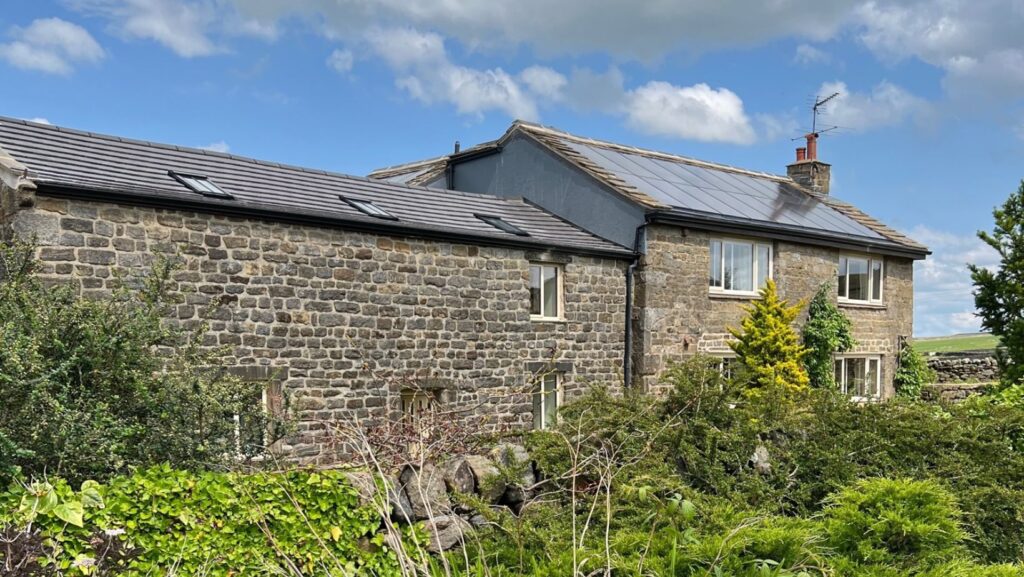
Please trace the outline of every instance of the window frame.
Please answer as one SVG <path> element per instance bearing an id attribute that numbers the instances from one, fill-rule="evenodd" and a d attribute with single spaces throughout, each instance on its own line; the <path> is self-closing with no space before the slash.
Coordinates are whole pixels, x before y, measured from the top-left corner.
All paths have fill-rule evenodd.
<path id="1" fill-rule="evenodd" d="M 275 421 L 286 418 L 289 410 L 289 400 L 286 391 L 285 384 L 288 379 L 289 371 L 286 367 L 273 367 L 258 365 L 227 366 L 225 372 L 246 384 L 258 384 L 260 388 L 259 404 L 266 422 L 263 430 L 259 433 L 262 450 L 248 457 L 244 452 L 242 442 L 242 416 L 238 413 L 229 413 L 225 415 L 233 423 L 232 438 L 234 449 L 234 458 L 238 460 L 248 459 L 252 461 L 261 461 L 274 452 L 275 448 L 281 440 L 280 431 L 275 429 Z M 274 440 L 268 444 L 269 439 Z"/>
<path id="2" fill-rule="evenodd" d="M 192 191 L 208 197 L 226 199 L 230 200 L 234 199 L 233 195 L 223 190 L 207 176 L 202 175 L 179 172 L 172 170 L 168 170 L 167 174 L 184 186 Z"/>
<path id="3" fill-rule="evenodd" d="M 386 220 L 399 221 L 398 217 L 394 216 L 378 205 L 373 201 L 369 200 L 344 196 L 339 195 L 339 199 L 366 216 Z"/>
<path id="4" fill-rule="evenodd" d="M 528 238 L 530 234 L 522 228 L 507 221 L 503 217 L 489 214 L 474 213 L 474 217 L 500 231 L 505 233 Z"/>
<path id="5" fill-rule="evenodd" d="M 731 379 L 734 375 L 739 363 L 737 355 L 717 355 L 718 361 L 717 366 L 719 371 L 723 378 L 727 379 Z"/>
<path id="6" fill-rule="evenodd" d="M 437 391 L 419 388 L 403 388 L 400 392 L 401 411 L 403 418 L 411 422 L 415 422 L 440 405 L 440 400 Z"/>
<path id="7" fill-rule="evenodd" d="M 709 267 L 708 271 L 709 293 L 713 295 L 728 295 L 750 297 L 757 297 L 762 287 L 757 286 L 758 272 L 758 250 L 761 246 L 768 248 L 768 273 L 765 277 L 766 280 L 774 280 L 774 245 L 773 241 L 746 238 L 714 235 L 710 237 L 708 243 Z M 725 243 L 742 244 L 749 245 L 751 249 L 751 278 L 752 290 L 729 289 L 725 288 Z M 716 242 L 720 244 L 718 270 L 720 286 L 711 285 L 713 279 L 712 272 L 710 268 L 712 264 L 713 246 Z"/>
<path id="8" fill-rule="evenodd" d="M 884 305 L 886 266 L 886 259 L 882 256 L 876 256 L 848 253 L 841 253 L 838 260 L 836 277 L 837 285 L 837 300 L 840 304 L 863 305 Z M 848 296 L 850 279 L 849 270 L 849 261 L 853 260 L 866 261 L 868 278 L 867 284 L 868 294 L 868 299 L 852 299 Z M 875 287 L 875 263 L 880 264 L 878 283 L 878 295 L 874 295 Z M 843 265 L 845 259 L 846 269 L 844 276 Z M 845 277 L 845 285 L 839 280 Z"/>
<path id="9" fill-rule="evenodd" d="M 560 264 L 544 262 L 530 262 L 528 266 L 528 289 L 530 293 L 528 305 L 531 321 L 562 321 L 565 319 L 564 314 L 564 267 Z M 544 315 L 545 305 L 543 279 L 545 269 L 554 269 L 556 274 L 556 291 L 555 316 Z M 540 267 L 540 285 L 538 289 L 540 301 L 540 314 L 533 313 L 532 280 L 533 276 L 532 271 L 534 267 Z"/>
<path id="10" fill-rule="evenodd" d="M 836 383 L 841 393 L 848 396 L 852 401 L 859 402 L 869 402 L 880 401 L 883 396 L 882 384 L 883 382 L 883 355 L 877 354 L 863 353 L 865 354 L 843 354 L 834 356 L 834 361 L 833 372 L 835 372 L 835 365 L 839 363 L 843 365 L 841 373 L 842 379 Z M 852 360 L 863 360 L 865 363 L 865 374 L 867 373 L 869 365 L 867 364 L 873 361 L 877 363 L 875 378 L 875 388 L 876 394 L 872 396 L 864 396 L 851 394 L 849 391 L 849 383 L 847 383 L 847 375 L 846 362 Z"/>
<path id="11" fill-rule="evenodd" d="M 540 403 L 536 408 L 531 401 L 531 409 L 535 411 L 533 417 L 533 430 L 548 430 L 558 424 L 558 417 L 557 412 L 563 405 L 563 373 L 559 371 L 551 371 L 537 375 L 536 381 L 531 390 L 531 396 L 539 395 Z M 555 400 L 555 415 L 553 423 L 546 423 L 545 418 L 547 414 L 545 403 L 547 396 L 544 390 L 545 380 L 549 378 L 554 378 Z M 536 412 L 539 406 L 539 416 Z"/>

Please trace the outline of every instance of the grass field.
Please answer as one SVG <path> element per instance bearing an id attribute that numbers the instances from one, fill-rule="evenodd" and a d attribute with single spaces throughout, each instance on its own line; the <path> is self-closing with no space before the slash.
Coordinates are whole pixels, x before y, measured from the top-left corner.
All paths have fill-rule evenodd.
<path id="1" fill-rule="evenodd" d="M 925 354 L 933 352 L 938 352 L 942 353 L 984 350 L 992 350 L 998 345 L 998 338 L 990 334 L 984 333 L 973 333 L 939 337 L 919 338 L 914 338 L 914 346 L 917 351 Z"/>

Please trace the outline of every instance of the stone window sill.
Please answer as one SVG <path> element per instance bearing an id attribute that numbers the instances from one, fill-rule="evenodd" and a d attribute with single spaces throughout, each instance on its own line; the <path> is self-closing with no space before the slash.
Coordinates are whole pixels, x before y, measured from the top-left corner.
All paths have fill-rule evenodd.
<path id="1" fill-rule="evenodd" d="M 760 297 L 759 293 L 737 293 L 715 292 L 709 292 L 708 295 L 710 299 L 731 300 L 752 301 L 757 299 Z"/>
<path id="2" fill-rule="evenodd" d="M 534 323 L 540 323 L 563 324 L 568 323 L 568 320 L 564 318 L 549 317 L 531 316 L 530 320 Z"/>
<path id="3" fill-rule="evenodd" d="M 875 303 L 844 301 L 838 301 L 838 306 L 842 308 L 860 309 L 877 310 L 887 310 L 887 305 L 883 303 Z"/>

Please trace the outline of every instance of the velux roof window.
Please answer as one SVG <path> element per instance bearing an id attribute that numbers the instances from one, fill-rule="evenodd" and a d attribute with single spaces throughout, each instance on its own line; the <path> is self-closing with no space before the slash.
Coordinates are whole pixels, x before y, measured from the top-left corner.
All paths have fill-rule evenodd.
<path id="1" fill-rule="evenodd" d="M 476 214 L 474 216 L 484 222 L 504 232 L 520 236 L 529 236 L 529 233 L 522 229 L 516 226 L 511 224 L 499 217 L 495 216 Z"/>
<path id="2" fill-rule="evenodd" d="M 371 201 L 348 198 L 339 195 L 339 198 L 354 208 L 367 215 L 377 218 L 389 220 L 398 220 L 398 218 L 376 205 Z"/>
<path id="3" fill-rule="evenodd" d="M 222 190 L 207 177 L 203 176 L 180 173 L 173 171 L 167 171 L 169 175 L 193 191 L 201 194 L 205 196 L 229 199 L 233 199 L 232 195 Z"/>

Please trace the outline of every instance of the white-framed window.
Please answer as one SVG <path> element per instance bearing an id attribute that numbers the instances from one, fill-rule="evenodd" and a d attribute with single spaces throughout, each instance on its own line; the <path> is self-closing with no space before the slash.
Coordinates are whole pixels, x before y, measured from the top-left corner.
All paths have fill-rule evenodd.
<path id="1" fill-rule="evenodd" d="M 710 243 L 710 260 L 709 283 L 710 293 L 753 295 L 766 284 L 767 279 L 772 278 L 772 267 L 773 251 L 770 243 L 739 239 L 711 238 Z"/>
<path id="2" fill-rule="evenodd" d="M 739 367 L 739 361 L 737 357 L 733 356 L 724 356 L 719 359 L 718 368 L 722 376 L 726 379 L 731 379 L 735 374 Z"/>
<path id="3" fill-rule="evenodd" d="M 425 416 L 432 410 L 438 402 L 438 396 L 432 391 L 417 389 L 405 389 L 401 391 L 401 406 L 403 417 L 413 422 L 418 420 Z"/>
<path id="4" fill-rule="evenodd" d="M 841 255 L 839 260 L 838 277 L 838 298 L 840 302 L 863 303 L 870 303 L 881 304 L 883 299 L 884 269 L 884 260 L 878 256 L 874 258 L 846 255 Z"/>
<path id="5" fill-rule="evenodd" d="M 540 376 L 533 389 L 533 421 L 534 429 L 539 430 L 551 428 L 556 423 L 557 413 L 561 398 L 561 374 L 556 372 L 551 372 Z"/>
<path id="6" fill-rule="evenodd" d="M 563 289 L 562 270 L 560 266 L 549 264 L 531 264 L 529 268 L 530 309 L 531 318 L 535 320 L 562 319 L 562 295 Z"/>
<path id="7" fill-rule="evenodd" d="M 856 400 L 872 400 L 881 398 L 881 356 L 841 356 L 834 359 L 835 380 L 841 391 Z"/>
<path id="8" fill-rule="evenodd" d="M 250 402 L 254 405 L 258 405 L 259 410 L 252 413 L 243 414 L 235 413 L 231 415 L 234 426 L 234 441 L 236 454 L 240 456 L 258 456 L 265 452 L 268 446 L 268 440 L 276 436 L 272 430 L 275 420 L 281 418 L 284 412 L 282 386 L 280 382 L 270 381 L 256 391 Z"/>

